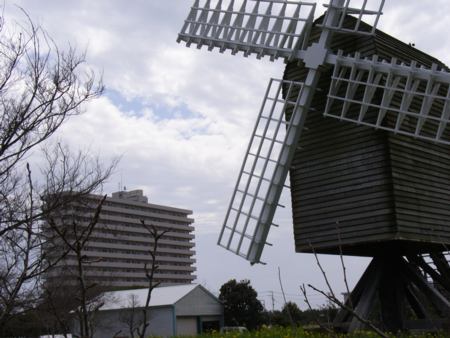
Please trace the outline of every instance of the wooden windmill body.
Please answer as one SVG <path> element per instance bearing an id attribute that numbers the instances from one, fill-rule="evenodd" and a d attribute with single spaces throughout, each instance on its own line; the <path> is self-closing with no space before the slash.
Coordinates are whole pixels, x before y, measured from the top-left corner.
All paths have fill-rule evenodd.
<path id="1" fill-rule="evenodd" d="M 259 264 L 286 179 L 290 172 L 295 244 L 298 252 L 367 256 L 373 259 L 335 320 L 335 326 L 347 331 L 363 329 L 365 325 L 361 318 L 370 319 L 374 317 L 385 330 L 394 331 L 413 328 L 442 329 L 450 317 L 450 303 L 446 296 L 450 291 L 450 268 L 444 254 L 450 244 L 450 72 L 441 62 L 377 30 L 376 26 L 385 0 L 364 1 L 346 0 L 330 0 L 324 17 L 314 22 L 315 3 L 297 0 L 241 0 L 195 0 L 177 41 L 198 47 L 271 59 L 283 58 L 287 64 L 283 80 L 271 79 L 258 116 L 217 244 L 255 264 Z M 371 26 L 362 22 L 365 16 L 373 18 Z"/>

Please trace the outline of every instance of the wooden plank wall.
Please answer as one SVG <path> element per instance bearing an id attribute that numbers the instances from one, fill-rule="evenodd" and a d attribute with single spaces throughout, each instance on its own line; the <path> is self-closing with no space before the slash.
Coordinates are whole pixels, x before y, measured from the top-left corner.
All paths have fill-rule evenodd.
<path id="1" fill-rule="evenodd" d="M 402 238 L 408 241 L 422 241 L 424 245 L 437 240 L 450 242 L 449 202 L 450 194 L 450 170 L 449 147 L 432 145 L 428 142 L 423 142 L 352 124 L 344 123 L 322 116 L 330 81 L 331 69 L 324 69 L 319 85 L 323 91 L 316 93 L 312 106 L 315 110 L 310 112 L 305 123 L 307 129 L 303 133 L 290 173 L 295 243 L 297 252 L 311 252 L 311 248 L 320 253 L 338 253 L 340 245 L 345 254 L 372 255 L 375 251 L 384 249 L 382 243 L 392 246 L 392 241 Z M 375 54 L 388 59 L 393 56 L 407 60 L 408 56 L 428 66 L 437 60 L 383 33 L 379 32 L 375 38 L 344 35 L 336 35 L 333 41 L 333 48 L 349 53 L 357 50 L 367 56 Z M 306 75 L 306 71 L 301 64 L 291 63 L 286 66 L 284 77 L 290 80 L 302 81 Z M 316 40 L 319 32 L 314 29 L 311 40 Z M 429 229 L 433 226 L 435 235 L 431 236 Z"/>
<path id="2" fill-rule="evenodd" d="M 396 135 L 389 135 L 389 147 L 394 187 L 396 217 L 398 237 L 418 241 L 438 243 L 443 243 L 442 249 L 447 251 L 450 240 L 450 146 L 437 145 L 430 142 L 421 142 L 407 137 Z"/>

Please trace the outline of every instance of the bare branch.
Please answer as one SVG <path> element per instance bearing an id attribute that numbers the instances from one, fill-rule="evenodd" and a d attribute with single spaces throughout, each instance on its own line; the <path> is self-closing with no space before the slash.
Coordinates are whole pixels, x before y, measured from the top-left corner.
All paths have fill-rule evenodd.
<path id="1" fill-rule="evenodd" d="M 169 231 L 165 230 L 160 232 L 155 225 L 151 224 L 147 225 L 144 220 L 140 220 L 142 225 L 149 233 L 153 241 L 153 245 L 148 252 L 149 252 L 151 259 L 151 266 L 149 269 L 147 263 L 144 264 L 144 268 L 148 283 L 148 291 L 145 303 L 142 310 L 142 320 L 139 326 L 134 330 L 140 338 L 145 338 L 147 329 L 149 325 L 149 321 L 148 316 L 152 292 L 154 289 L 160 285 L 160 282 L 155 282 L 154 277 L 159 268 L 157 264 L 156 258 L 158 250 L 158 243 L 161 238 Z"/>
<path id="2" fill-rule="evenodd" d="M 317 254 L 310 242 L 310 247 L 313 253 L 317 264 L 320 270 L 325 281 L 329 291 L 332 296 L 336 298 L 332 287 L 329 281 L 326 273 L 321 264 Z"/>
<path id="3" fill-rule="evenodd" d="M 352 300 L 350 296 L 350 289 L 348 284 L 346 268 L 344 261 L 342 247 L 341 233 L 340 232 L 339 221 L 336 222 L 337 226 L 337 230 L 339 247 L 339 254 L 341 266 L 343 273 L 344 282 L 346 289 L 347 294 L 349 295 L 348 299 L 349 303 L 349 306 L 353 308 Z"/>
<path id="4" fill-rule="evenodd" d="M 378 334 L 383 337 L 388 337 L 378 328 L 372 323 L 368 320 L 363 318 L 357 313 L 353 310 L 352 306 L 349 306 L 340 301 L 335 295 L 335 294 L 328 279 L 328 277 L 324 269 L 321 264 L 317 254 L 312 245 L 310 243 L 310 247 L 314 255 L 317 264 L 320 270 L 328 288 L 328 293 L 321 290 L 309 284 L 308 283 L 308 287 L 322 294 L 329 300 L 340 307 L 340 308 L 345 310 L 351 313 L 356 319 L 365 324 L 374 330 Z M 343 268 L 345 272 L 345 266 L 342 257 L 341 253 L 341 264 L 343 264 Z M 306 295 L 306 292 L 303 293 Z"/>
<path id="5" fill-rule="evenodd" d="M 286 306 L 287 304 L 287 302 L 283 286 L 281 276 L 281 270 L 279 266 L 278 268 L 278 277 L 281 290 L 284 302 L 284 304 L 286 308 L 293 332 L 295 337 L 297 336 L 297 328 L 292 316 L 291 312 L 288 306 Z"/>
<path id="6" fill-rule="evenodd" d="M 351 313 L 357 320 L 366 325 L 376 332 L 379 336 L 386 338 L 390 337 L 377 327 L 370 321 L 364 318 L 363 318 L 350 307 L 345 304 L 338 299 L 333 295 L 327 293 L 309 284 L 308 283 L 308 287 L 309 287 L 315 291 L 318 292 L 324 296 L 329 300 L 341 308 Z"/>
<path id="7" fill-rule="evenodd" d="M 316 318 L 314 318 L 314 320 L 316 323 L 318 325 L 327 332 L 334 337 L 338 337 L 338 335 L 331 329 L 327 326 L 322 323 Z M 308 299 L 306 288 L 304 284 L 300 286 L 300 289 L 303 295 L 305 303 L 306 303 L 309 309 L 309 310 L 313 311 L 313 309 L 309 301 L 309 297 Z"/>

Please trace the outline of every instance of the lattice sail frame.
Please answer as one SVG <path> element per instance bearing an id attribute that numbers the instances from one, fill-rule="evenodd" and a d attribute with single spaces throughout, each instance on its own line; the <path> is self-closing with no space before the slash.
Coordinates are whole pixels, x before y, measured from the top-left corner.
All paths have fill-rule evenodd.
<path id="1" fill-rule="evenodd" d="M 303 48 L 313 22 L 316 5 L 310 2 L 296 1 L 256 0 L 252 1 L 244 0 L 238 5 L 235 0 L 196 0 L 178 37 L 178 42 L 185 41 L 187 46 L 194 42 L 198 48 L 205 46 L 210 50 L 217 47 L 221 53 L 228 49 L 234 54 L 242 51 L 244 56 L 256 53 L 257 59 L 267 55 L 273 60 L 279 57 L 290 59 L 294 56 L 295 52 Z"/>
<path id="2" fill-rule="evenodd" d="M 299 100 L 305 84 L 298 82 L 271 79 L 264 98 L 260 111 L 245 157 L 218 242 L 219 245 L 239 255 L 252 262 L 258 262 L 263 249 L 266 244 L 266 240 L 285 180 L 290 167 L 290 160 L 296 148 L 296 137 L 303 127 L 302 112 L 299 108 Z M 282 97 L 283 85 L 285 88 L 286 98 Z"/>
<path id="3" fill-rule="evenodd" d="M 429 69 L 412 62 L 408 65 L 398 61 L 394 58 L 389 62 L 379 59 L 376 55 L 370 58 L 361 58 L 358 53 L 353 57 L 347 57 L 339 53 L 336 60 L 324 115 L 346 121 L 377 128 L 412 137 L 450 145 L 450 74 L 434 65 Z"/>
<path id="4" fill-rule="evenodd" d="M 385 0 L 372 1 L 364 0 L 345 0 L 345 4 L 334 4 L 331 2 L 324 7 L 339 9 L 339 18 L 333 23 L 327 20 L 327 19 L 331 12 L 330 11 L 326 11 L 323 23 L 318 25 L 318 27 L 326 28 L 333 31 L 344 33 L 363 35 L 374 35 L 379 19 L 382 14 L 382 10 L 384 6 Z M 355 15 L 356 19 L 353 27 L 344 27 L 344 21 L 347 14 Z M 371 29 L 367 31 L 362 28 L 361 23 L 363 21 L 370 24 Z M 366 21 L 370 20 L 370 22 Z"/>

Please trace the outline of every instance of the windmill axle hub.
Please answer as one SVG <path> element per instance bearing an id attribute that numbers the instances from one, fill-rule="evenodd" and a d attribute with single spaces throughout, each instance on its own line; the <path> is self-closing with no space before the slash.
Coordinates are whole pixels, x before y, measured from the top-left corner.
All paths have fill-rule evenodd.
<path id="1" fill-rule="evenodd" d="M 318 43 L 314 43 L 306 50 L 303 61 L 304 61 L 306 67 L 312 69 L 317 69 L 325 63 L 326 58 L 328 54 L 328 50 L 322 45 Z"/>

